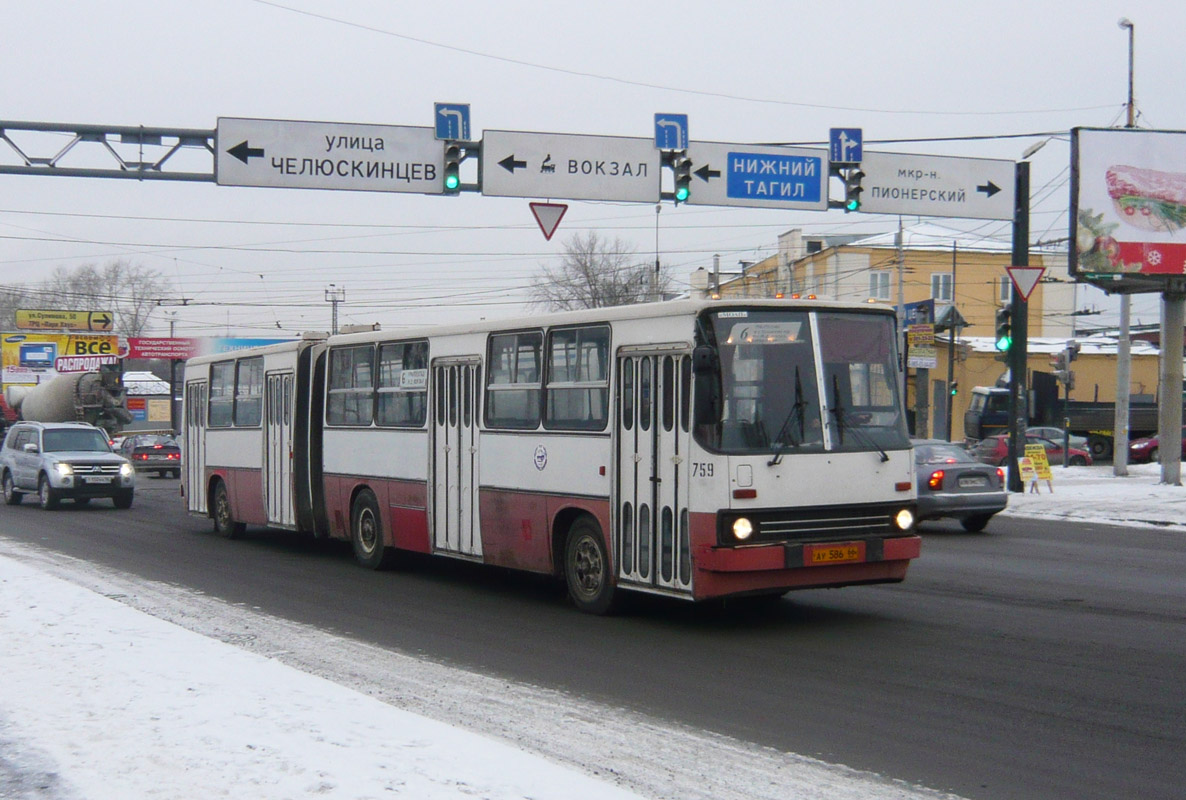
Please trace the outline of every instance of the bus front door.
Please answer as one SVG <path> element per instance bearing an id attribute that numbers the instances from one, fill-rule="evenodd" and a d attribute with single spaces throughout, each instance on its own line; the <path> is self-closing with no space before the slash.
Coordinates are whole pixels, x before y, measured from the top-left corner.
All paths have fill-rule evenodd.
<path id="1" fill-rule="evenodd" d="M 640 585 L 686 593 L 692 590 L 692 579 L 688 519 L 688 477 L 690 362 L 687 352 L 621 352 L 618 364 L 619 387 L 616 413 L 618 425 L 616 539 L 619 578 L 625 584 Z"/>
<path id="2" fill-rule="evenodd" d="M 433 379 L 432 522 L 434 547 L 438 552 L 477 557 L 483 555 L 479 523 L 478 401 L 481 377 L 479 360 L 436 362 L 433 367 Z"/>
<path id="3" fill-rule="evenodd" d="M 208 387 L 206 381 L 188 383 L 185 388 L 185 427 L 182 452 L 185 479 L 184 486 L 188 511 L 203 514 L 207 513 L 207 497 L 205 473 L 205 440 Z"/>
<path id="4" fill-rule="evenodd" d="M 266 378 L 264 404 L 265 408 L 264 475 L 268 524 L 284 527 L 294 527 L 295 521 L 292 492 L 293 444 L 292 429 L 293 407 L 293 376 L 291 372 L 281 373 L 269 373 Z"/>

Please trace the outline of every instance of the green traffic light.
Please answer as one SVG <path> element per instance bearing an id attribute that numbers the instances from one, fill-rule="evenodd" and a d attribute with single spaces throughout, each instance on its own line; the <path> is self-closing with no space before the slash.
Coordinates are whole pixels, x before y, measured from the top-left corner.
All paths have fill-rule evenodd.
<path id="1" fill-rule="evenodd" d="M 996 340 L 995 345 L 996 350 L 1003 352 L 1010 350 L 1012 340 L 1010 335 L 1002 335 Z"/>
<path id="2" fill-rule="evenodd" d="M 676 186 L 675 196 L 676 202 L 684 202 L 690 197 L 690 189 L 687 185 Z"/>
<path id="3" fill-rule="evenodd" d="M 860 206 L 860 202 L 858 198 L 851 198 L 846 201 L 845 206 L 846 211 L 851 212 L 859 210 Z"/>
<path id="4" fill-rule="evenodd" d="M 456 190 L 460 185 L 460 180 L 458 174 L 446 174 L 444 183 L 447 190 Z"/>

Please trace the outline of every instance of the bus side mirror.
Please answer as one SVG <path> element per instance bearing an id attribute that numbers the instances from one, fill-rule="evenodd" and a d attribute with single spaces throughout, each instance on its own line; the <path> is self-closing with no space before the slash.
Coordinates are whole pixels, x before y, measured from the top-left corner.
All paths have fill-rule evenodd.
<path id="1" fill-rule="evenodd" d="M 693 391 L 694 395 L 694 425 L 716 425 L 721 419 L 720 372 L 720 365 L 718 353 L 714 348 L 704 345 L 695 347 L 692 354 L 692 369 L 694 377 Z"/>

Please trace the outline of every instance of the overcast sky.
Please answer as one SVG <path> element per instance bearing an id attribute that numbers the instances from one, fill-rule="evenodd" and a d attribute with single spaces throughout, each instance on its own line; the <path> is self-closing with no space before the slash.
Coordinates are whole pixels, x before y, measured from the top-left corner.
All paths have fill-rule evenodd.
<path id="1" fill-rule="evenodd" d="M 1065 237 L 1070 127 L 1124 124 L 1128 35 L 1116 25 L 1123 15 L 1135 22 L 1137 124 L 1153 129 L 1186 129 L 1186 83 L 1180 80 L 1186 5 L 1176 0 L 1066 3 L 1055 0 L 938 5 L 932 2 L 593 2 L 407 3 L 382 0 L 126 0 L 113 4 L 55 0 L 6 0 L 0 8 L 0 120 L 213 129 L 219 116 L 431 126 L 434 101 L 470 103 L 475 131 L 494 129 L 651 137 L 655 112 L 688 113 L 693 140 L 747 143 L 822 143 L 833 126 L 863 127 L 867 149 L 1013 159 L 1051 132 L 1063 132 L 1033 157 L 1033 237 Z M 191 305 L 154 314 L 158 332 L 167 331 L 172 311 L 178 335 L 281 335 L 330 326 L 324 290 L 331 282 L 347 290 L 342 323 L 380 322 L 387 327 L 518 313 L 533 277 L 560 254 L 567 236 L 589 230 L 630 243 L 641 262 L 661 261 L 678 283 L 719 253 L 725 267 L 771 254 L 779 233 L 797 226 L 809 233 L 880 232 L 897 226 L 897 218 L 837 212 L 792 212 L 642 204 L 573 202 L 555 237 L 545 242 L 524 199 L 234 187 L 195 183 L 0 175 L 0 285 L 39 280 L 56 268 L 126 258 L 165 274 Z M 1148 295 L 1134 306 L 1135 321 L 1156 322 L 1157 302 Z M 34 156 L 52 155 L 69 140 L 60 138 L 27 142 Z M 878 140 L 1018 135 L 1030 137 L 877 144 Z M 1007 222 L 949 223 L 1008 238 Z M 191 153 L 194 170 L 211 171 L 210 157 Z M 17 158 L 0 142 L 0 164 Z"/>

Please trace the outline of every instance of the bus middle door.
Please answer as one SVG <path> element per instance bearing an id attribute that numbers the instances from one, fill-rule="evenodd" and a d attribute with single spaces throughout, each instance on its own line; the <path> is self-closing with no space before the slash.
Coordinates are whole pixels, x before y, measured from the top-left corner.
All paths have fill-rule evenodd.
<path id="1" fill-rule="evenodd" d="M 441 552 L 478 557 L 483 555 L 479 521 L 478 399 L 480 395 L 480 360 L 474 359 L 439 361 L 433 363 L 432 480 L 432 523 L 434 548 Z"/>
<path id="2" fill-rule="evenodd" d="M 268 523 L 280 526 L 291 527 L 295 525 L 292 471 L 293 434 L 292 430 L 293 408 L 293 373 L 268 373 L 266 378 L 264 404 L 265 412 L 264 470 L 265 490 Z"/>

